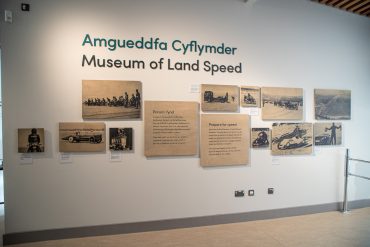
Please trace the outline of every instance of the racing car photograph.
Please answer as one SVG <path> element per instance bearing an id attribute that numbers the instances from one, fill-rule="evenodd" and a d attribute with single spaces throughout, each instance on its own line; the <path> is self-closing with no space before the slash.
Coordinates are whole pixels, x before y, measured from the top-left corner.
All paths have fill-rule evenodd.
<path id="1" fill-rule="evenodd" d="M 244 107 L 260 107 L 260 88 L 258 87 L 248 86 L 242 86 L 240 89 L 240 94 L 241 106 Z"/>
<path id="2" fill-rule="evenodd" d="M 237 112 L 239 108 L 239 87 L 232 85 L 223 85 L 201 84 L 201 105 L 202 111 L 220 111 Z"/>
<path id="3" fill-rule="evenodd" d="M 59 123 L 59 152 L 98 152 L 105 151 L 105 123 L 73 123 Z"/>
<path id="4" fill-rule="evenodd" d="M 314 134 L 315 146 L 326 146 L 341 145 L 342 143 L 342 124 L 339 122 L 330 122 L 326 123 L 315 123 L 314 126 Z"/>
<path id="5" fill-rule="evenodd" d="M 251 144 L 252 148 L 268 148 L 270 147 L 271 139 L 271 132 L 269 128 L 252 128 L 251 131 Z"/>
<path id="6" fill-rule="evenodd" d="M 313 150 L 313 132 L 312 123 L 273 123 L 272 128 L 272 155 L 290 155 L 311 154 Z"/>

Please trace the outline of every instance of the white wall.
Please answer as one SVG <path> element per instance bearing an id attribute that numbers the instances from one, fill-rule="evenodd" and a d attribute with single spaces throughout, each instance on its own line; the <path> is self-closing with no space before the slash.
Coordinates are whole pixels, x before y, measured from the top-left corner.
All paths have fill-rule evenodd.
<path id="1" fill-rule="evenodd" d="M 370 138 L 368 129 L 370 98 L 370 19 L 347 13 L 304 0 L 255 0 L 245 4 L 243 0 L 137 1 L 132 0 L 86 1 L 30 0 L 31 12 L 20 12 L 20 0 L 5 0 L 0 3 L 1 14 L 6 8 L 13 11 L 13 24 L 1 22 L 2 68 L 4 130 L 6 233 L 47 229 L 120 223 L 244 212 L 337 202 L 342 200 L 344 156 L 345 147 L 350 148 L 353 156 L 370 160 L 367 143 Z M 74 154 L 72 164 L 60 164 L 58 158 L 58 122 L 81 121 L 81 79 L 142 80 L 144 100 L 177 100 L 200 101 L 199 94 L 189 92 L 190 85 L 205 83 L 240 85 L 299 87 L 304 88 L 305 106 L 305 121 L 313 123 L 313 88 L 352 89 L 352 120 L 344 122 L 344 145 L 336 148 L 315 148 L 315 154 L 307 156 L 279 157 L 280 165 L 272 165 L 269 151 L 251 150 L 251 166 L 208 168 L 199 167 L 199 158 L 163 158 L 149 159 L 143 156 L 143 121 L 105 121 L 108 127 L 134 127 L 135 153 L 124 154 L 122 163 L 109 163 L 109 153 Z M 123 49 L 113 52 L 104 49 L 81 47 L 85 33 L 97 36 L 125 39 L 144 37 L 156 37 L 168 41 L 179 39 L 186 41 L 197 40 L 204 43 L 215 44 L 224 43 L 238 48 L 235 56 L 210 55 L 199 57 L 195 55 L 186 56 L 170 51 L 140 51 Z M 243 62 L 243 74 L 218 74 L 213 76 L 205 72 L 194 72 L 81 68 L 81 54 L 94 54 L 107 57 L 127 59 L 134 58 L 149 61 L 163 57 L 181 61 L 210 60 L 216 63 L 233 64 Z M 33 156 L 33 163 L 29 165 L 20 164 L 20 156 L 17 152 L 17 127 L 45 127 L 46 133 L 46 153 Z M 368 183 L 351 179 L 350 200 L 370 198 Z M 234 189 L 255 189 L 257 196 L 240 199 L 233 198 Z M 262 122 L 259 116 L 253 116 L 252 127 L 271 126 L 271 122 Z M 275 187 L 275 195 L 267 196 L 267 187 Z"/>

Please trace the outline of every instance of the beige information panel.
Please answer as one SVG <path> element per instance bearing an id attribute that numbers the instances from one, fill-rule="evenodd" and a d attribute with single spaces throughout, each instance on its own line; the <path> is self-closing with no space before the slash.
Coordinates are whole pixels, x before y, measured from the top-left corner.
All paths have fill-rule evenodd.
<path id="1" fill-rule="evenodd" d="M 105 138 L 105 123 L 94 123 L 76 122 L 74 123 L 70 122 L 68 123 L 59 123 L 59 152 L 100 152 L 105 151 L 106 147 Z"/>
<path id="2" fill-rule="evenodd" d="M 241 165 L 247 165 L 249 161 L 250 133 L 250 115 L 232 114 L 203 114 L 201 117 L 201 153 L 200 160 L 201 166 L 218 166 Z"/>
<path id="3" fill-rule="evenodd" d="M 177 156 L 198 155 L 198 134 L 199 104 L 195 102 L 167 101 L 145 101 L 145 156 Z"/>

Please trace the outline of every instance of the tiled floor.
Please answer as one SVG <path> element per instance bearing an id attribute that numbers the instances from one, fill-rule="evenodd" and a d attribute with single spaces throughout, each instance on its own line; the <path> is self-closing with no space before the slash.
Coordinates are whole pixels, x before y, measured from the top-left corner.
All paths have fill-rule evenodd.
<path id="1" fill-rule="evenodd" d="M 343 214 L 339 212 L 332 212 L 268 220 L 231 224 L 171 230 L 152 232 L 82 238 L 40 242 L 16 245 L 10 245 L 14 247 L 68 247 L 72 246 L 95 247 L 111 247 L 115 246 L 132 247 L 234 247 L 249 247 L 247 246 L 260 247 L 268 246 L 277 247 L 350 247 L 370 247 L 370 208 L 354 210 L 347 214 Z"/>

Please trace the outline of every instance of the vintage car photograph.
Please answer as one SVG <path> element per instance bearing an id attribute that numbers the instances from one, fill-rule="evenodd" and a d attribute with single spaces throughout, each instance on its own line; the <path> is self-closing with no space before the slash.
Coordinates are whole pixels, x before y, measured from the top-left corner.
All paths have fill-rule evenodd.
<path id="1" fill-rule="evenodd" d="M 102 140 L 102 136 L 101 134 L 97 135 L 81 135 L 79 131 L 77 131 L 75 135 L 72 135 L 64 137 L 63 136 L 62 140 L 67 140 L 71 143 L 77 142 L 76 143 L 84 142 L 93 143 L 100 143 Z"/>
<path id="2" fill-rule="evenodd" d="M 314 126 L 314 135 L 315 145 L 320 146 L 322 146 L 327 145 L 325 146 L 341 145 L 342 143 L 342 123 L 338 122 L 326 122 L 324 123 L 315 123 Z"/>
<path id="3" fill-rule="evenodd" d="M 105 123 L 91 123 L 79 122 L 73 123 L 72 121 L 68 123 L 59 123 L 59 152 L 98 152 L 105 151 Z"/>
<path id="4" fill-rule="evenodd" d="M 307 145 L 308 144 L 307 140 L 309 139 L 305 138 L 304 138 L 297 136 L 291 138 L 285 139 L 278 143 L 278 148 L 279 150 L 294 149 L 301 147 L 303 147 Z"/>
<path id="5" fill-rule="evenodd" d="M 323 135 L 315 136 L 315 145 L 330 145 L 330 135 L 328 134 L 321 134 Z"/>
<path id="6" fill-rule="evenodd" d="M 303 120 L 303 89 L 299 88 L 290 88 L 268 87 L 263 87 L 261 90 L 262 106 L 261 104 L 262 112 L 262 120 Z"/>
<path id="7" fill-rule="evenodd" d="M 244 86 L 243 85 L 240 89 L 240 94 L 241 106 L 244 107 L 260 107 L 260 89 L 259 87 L 255 87 L 249 86 L 250 87 Z"/>
<path id="8" fill-rule="evenodd" d="M 229 85 L 221 85 L 201 84 L 201 105 L 202 111 L 221 111 L 234 112 L 238 111 L 239 107 L 239 89 L 237 86 Z"/>

